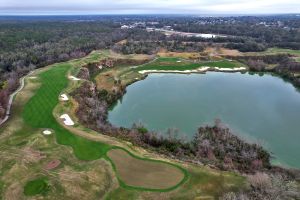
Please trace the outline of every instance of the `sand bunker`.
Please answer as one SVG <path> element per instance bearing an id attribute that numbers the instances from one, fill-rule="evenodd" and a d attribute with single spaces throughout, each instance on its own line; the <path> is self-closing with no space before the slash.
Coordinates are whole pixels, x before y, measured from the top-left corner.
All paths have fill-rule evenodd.
<path id="1" fill-rule="evenodd" d="M 74 124 L 74 123 L 68 114 L 64 114 L 59 117 L 62 119 L 64 119 L 64 124 L 68 126 L 73 126 Z"/>
<path id="2" fill-rule="evenodd" d="M 43 134 L 46 135 L 51 135 L 52 133 L 52 131 L 46 129 L 46 130 L 43 131 Z"/>
<path id="3" fill-rule="evenodd" d="M 36 79 L 38 77 L 34 76 L 32 76 L 27 78 L 31 79 Z"/>
<path id="4" fill-rule="evenodd" d="M 69 99 L 67 95 L 65 94 L 61 94 L 60 97 L 61 100 L 64 101 L 68 101 Z"/>
<path id="5" fill-rule="evenodd" d="M 69 76 L 69 79 L 76 81 L 81 80 L 78 78 L 73 76 Z"/>
<path id="6" fill-rule="evenodd" d="M 223 68 L 215 67 L 214 69 L 218 71 L 224 71 L 222 72 L 230 71 L 234 71 L 232 72 L 238 71 L 242 71 L 247 69 L 245 67 L 233 68 Z"/>

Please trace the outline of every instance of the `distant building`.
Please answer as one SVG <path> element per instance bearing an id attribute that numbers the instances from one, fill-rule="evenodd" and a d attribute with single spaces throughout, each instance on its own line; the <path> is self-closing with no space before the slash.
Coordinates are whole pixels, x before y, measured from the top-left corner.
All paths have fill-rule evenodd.
<path id="1" fill-rule="evenodd" d="M 148 22 L 148 24 L 154 25 L 158 25 L 160 23 L 158 22 Z"/>
<path id="2" fill-rule="evenodd" d="M 129 29 L 130 27 L 126 25 L 122 25 L 121 28 L 122 29 Z"/>
<path id="3" fill-rule="evenodd" d="M 173 26 L 164 26 L 163 29 L 166 30 L 173 30 L 172 27 Z"/>

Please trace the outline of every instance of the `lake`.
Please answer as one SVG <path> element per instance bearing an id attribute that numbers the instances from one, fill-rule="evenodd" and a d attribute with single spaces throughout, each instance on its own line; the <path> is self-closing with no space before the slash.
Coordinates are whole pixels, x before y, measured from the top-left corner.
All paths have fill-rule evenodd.
<path id="1" fill-rule="evenodd" d="M 208 124 L 212 124 L 215 118 L 219 118 L 232 129 L 234 133 L 245 139 L 250 140 L 254 142 L 259 141 L 265 148 L 273 153 L 275 157 L 274 163 L 293 167 L 300 168 L 300 94 L 294 86 L 280 78 L 269 74 L 264 74 L 263 76 L 237 73 L 209 72 L 205 74 L 150 74 L 145 80 L 139 81 L 127 87 L 127 92 L 122 99 L 118 101 L 114 107 L 109 113 L 108 121 L 117 126 L 131 127 L 134 122 L 141 122 L 150 130 L 160 131 L 163 135 L 168 128 L 178 128 L 180 136 L 186 135 L 191 140 L 198 127 Z"/>

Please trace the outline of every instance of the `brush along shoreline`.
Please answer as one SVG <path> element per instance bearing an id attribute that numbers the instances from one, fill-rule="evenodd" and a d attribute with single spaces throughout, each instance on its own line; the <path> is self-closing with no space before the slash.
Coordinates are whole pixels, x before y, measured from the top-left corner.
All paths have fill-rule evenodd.
<path id="1" fill-rule="evenodd" d="M 228 68 L 210 67 L 203 67 L 193 70 L 142 70 L 138 72 L 142 74 L 155 73 L 181 73 L 185 74 L 194 73 L 204 73 L 208 71 L 226 72 L 240 72 L 245 71 L 248 69 L 244 67 L 234 68 Z"/>

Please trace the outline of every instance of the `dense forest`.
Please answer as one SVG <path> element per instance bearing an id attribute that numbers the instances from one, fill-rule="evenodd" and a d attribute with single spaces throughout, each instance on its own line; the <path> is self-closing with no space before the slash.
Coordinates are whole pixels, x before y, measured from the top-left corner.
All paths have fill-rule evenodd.
<path id="1" fill-rule="evenodd" d="M 18 79 L 32 69 L 45 66 L 50 64 L 84 56 L 93 50 L 107 48 L 120 40 L 126 38 L 128 34 L 127 31 L 120 30 L 114 23 L 108 22 L 77 22 L 55 21 L 23 21 L 12 22 L 0 21 L 0 107 L 0 118 L 4 115 L 8 100 L 8 95 L 17 88 L 19 84 Z"/>
<path id="2" fill-rule="evenodd" d="M 162 20 L 163 22 L 155 26 L 163 27 L 163 25 L 167 25 L 172 26 L 173 29 L 179 31 L 197 33 L 208 33 L 223 34 L 231 36 L 237 36 L 249 42 L 254 42 L 268 46 L 266 47 L 271 47 L 275 46 L 280 47 L 295 49 L 300 49 L 300 34 L 299 30 L 300 26 L 299 19 L 300 17 L 296 15 L 281 15 L 279 16 L 255 16 L 233 17 L 208 17 L 178 18 L 170 20 Z M 233 42 L 234 43 L 239 43 L 237 45 L 241 45 L 246 42 Z"/>

